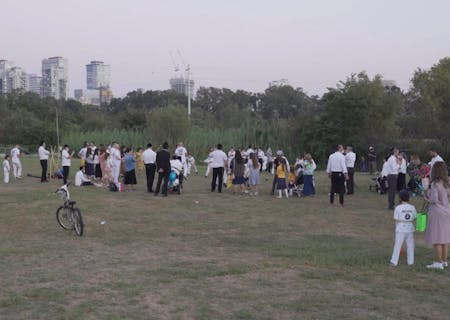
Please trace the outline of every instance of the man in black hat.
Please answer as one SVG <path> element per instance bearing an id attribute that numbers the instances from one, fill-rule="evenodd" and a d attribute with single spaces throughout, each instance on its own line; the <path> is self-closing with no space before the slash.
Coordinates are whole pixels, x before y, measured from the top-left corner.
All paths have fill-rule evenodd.
<path id="1" fill-rule="evenodd" d="M 154 195 L 158 196 L 163 178 L 164 180 L 162 187 L 162 194 L 164 197 L 167 196 L 168 188 L 169 177 L 171 169 L 170 160 L 170 154 L 168 150 L 169 146 L 167 142 L 164 142 L 161 150 L 157 151 L 156 156 L 156 165 L 158 173 L 158 179 Z"/>

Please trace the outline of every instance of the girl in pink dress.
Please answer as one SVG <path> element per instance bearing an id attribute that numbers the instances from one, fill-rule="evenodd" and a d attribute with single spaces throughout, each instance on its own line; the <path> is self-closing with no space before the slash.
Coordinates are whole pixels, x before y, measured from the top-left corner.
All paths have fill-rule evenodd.
<path id="1" fill-rule="evenodd" d="M 449 193 L 450 187 L 447 169 L 444 162 L 435 162 L 432 168 L 431 175 L 431 181 L 430 186 L 425 195 L 425 199 L 429 202 L 429 206 L 427 226 L 425 237 L 426 243 L 433 245 L 435 253 L 435 262 L 427 266 L 428 269 L 438 269 L 442 270 L 448 266 L 448 248 L 450 241 L 450 214 Z"/>
<path id="2" fill-rule="evenodd" d="M 109 186 L 110 182 L 112 182 L 112 173 L 110 165 L 108 163 L 109 152 L 106 149 L 104 145 L 100 145 L 99 159 L 102 175 L 102 182 L 105 186 Z"/>

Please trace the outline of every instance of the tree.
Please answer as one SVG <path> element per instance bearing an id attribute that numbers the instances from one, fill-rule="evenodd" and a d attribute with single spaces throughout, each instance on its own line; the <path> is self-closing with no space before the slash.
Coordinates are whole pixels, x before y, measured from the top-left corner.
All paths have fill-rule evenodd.
<path id="1" fill-rule="evenodd" d="M 375 145 L 380 149 L 393 144 L 399 136 L 400 129 L 397 122 L 399 113 L 402 106 L 402 98 L 401 93 L 397 92 L 387 91 L 383 86 L 379 74 L 372 79 L 367 76 L 367 74 L 363 72 L 356 75 L 351 75 L 346 81 L 341 83 L 336 89 L 330 89 L 323 97 L 324 111 L 319 121 L 320 127 L 317 128 L 317 139 L 322 141 L 331 148 L 334 144 L 342 143 L 352 145 L 360 150 L 364 150 L 370 145 Z"/>

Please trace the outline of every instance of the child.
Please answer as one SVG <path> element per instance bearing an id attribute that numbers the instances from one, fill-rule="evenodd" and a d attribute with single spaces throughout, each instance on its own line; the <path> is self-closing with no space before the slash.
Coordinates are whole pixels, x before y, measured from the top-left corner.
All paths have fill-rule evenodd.
<path id="1" fill-rule="evenodd" d="M 417 217 L 417 213 L 415 207 L 409 203 L 409 192 L 404 189 L 399 192 L 399 195 L 401 202 L 395 209 L 394 214 L 394 219 L 396 227 L 395 240 L 392 257 L 391 256 L 390 264 L 393 266 L 397 266 L 401 249 L 404 241 L 406 242 L 407 248 L 407 264 L 411 266 L 414 264 L 414 237 L 415 227 L 413 222 Z"/>
<path id="2" fill-rule="evenodd" d="M 5 157 L 3 163 L 4 182 L 5 184 L 9 183 L 10 169 L 10 165 L 8 159 L 9 159 L 9 155 L 5 155 Z"/>
<path id="3" fill-rule="evenodd" d="M 287 199 L 289 197 L 288 192 L 286 185 L 286 163 L 284 159 L 281 159 L 276 169 L 277 185 L 278 195 L 279 193 L 278 198 L 282 199 L 282 193 L 284 190 Z"/>
<path id="4" fill-rule="evenodd" d="M 295 167 L 291 167 L 290 170 L 288 178 L 288 182 L 289 196 L 292 196 L 293 194 L 293 190 L 295 186 L 295 181 L 296 177 L 295 172 Z"/>

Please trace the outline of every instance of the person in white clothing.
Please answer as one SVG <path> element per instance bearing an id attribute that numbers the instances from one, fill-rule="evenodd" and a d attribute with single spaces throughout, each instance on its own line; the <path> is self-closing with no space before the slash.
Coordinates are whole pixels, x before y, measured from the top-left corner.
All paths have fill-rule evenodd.
<path id="1" fill-rule="evenodd" d="M 406 189 L 406 180 L 407 166 L 406 155 L 399 153 L 398 159 L 399 163 L 399 171 L 397 179 L 397 191 L 402 191 L 400 190 Z"/>
<path id="2" fill-rule="evenodd" d="M 13 175 L 15 179 L 21 179 L 22 177 L 22 166 L 20 158 L 21 156 L 20 145 L 18 144 L 17 143 L 13 149 L 12 148 L 10 153 L 11 155 L 11 159 L 13 167 Z"/>
<path id="3" fill-rule="evenodd" d="M 400 165 L 401 164 L 398 157 L 399 155 L 399 150 L 393 146 L 391 149 L 391 156 L 387 159 L 386 171 L 388 186 L 388 205 L 390 210 L 393 210 L 395 205 L 395 195 L 397 191 L 397 182 Z"/>
<path id="4" fill-rule="evenodd" d="M 194 170 L 195 174 L 198 174 L 198 170 L 196 166 L 195 159 L 192 155 L 188 153 L 186 158 L 187 164 L 187 175 L 189 175 L 191 174 L 191 170 Z"/>
<path id="5" fill-rule="evenodd" d="M 436 149 L 431 148 L 429 151 L 429 155 L 431 156 L 431 161 L 428 163 L 432 171 L 432 169 L 433 165 L 437 162 L 444 162 L 443 158 L 440 156 L 436 150 Z"/>
<path id="6" fill-rule="evenodd" d="M 142 157 L 142 159 L 144 163 L 146 172 L 147 192 L 151 193 L 155 192 L 153 190 L 153 186 L 156 169 L 156 152 L 152 150 L 152 145 L 153 144 L 149 143 L 147 145 L 147 149 L 143 152 Z"/>
<path id="7" fill-rule="evenodd" d="M 44 141 L 41 141 L 39 145 L 38 153 L 40 161 L 41 169 L 42 169 L 41 178 L 41 183 L 46 182 L 48 182 L 47 175 L 47 164 L 50 152 L 49 151 L 45 149 L 46 145 Z"/>
<path id="8" fill-rule="evenodd" d="M 335 152 L 329 156 L 327 167 L 326 171 L 331 179 L 330 200 L 330 204 L 334 204 L 334 197 L 335 193 L 339 193 L 339 201 L 341 206 L 345 205 L 344 204 L 345 181 L 348 180 L 348 176 L 347 169 L 345 161 L 345 157 L 343 154 L 344 149 L 342 145 L 338 145 Z"/>
<path id="9" fill-rule="evenodd" d="M 120 174 L 121 162 L 122 161 L 121 154 L 119 148 L 119 144 L 115 142 L 112 145 L 110 157 L 111 159 L 111 166 L 113 179 L 114 185 L 115 183 L 117 187 L 119 191 L 120 189 L 119 178 Z"/>
<path id="10" fill-rule="evenodd" d="M 353 151 L 352 146 L 347 146 L 346 148 L 345 157 L 345 161 L 347 169 L 348 176 L 348 180 L 346 182 L 347 191 L 347 195 L 355 194 L 354 193 L 354 168 L 356 159 L 356 155 Z"/>
<path id="11" fill-rule="evenodd" d="M 84 169 L 85 165 L 85 164 L 87 149 L 87 142 L 85 142 L 84 141 L 83 146 L 78 153 L 78 156 L 81 160 L 81 165 Z"/>
<path id="12" fill-rule="evenodd" d="M 75 175 L 75 183 L 74 181 L 75 186 L 79 187 L 84 186 L 88 186 L 93 185 L 92 181 L 88 178 L 86 176 L 83 171 L 83 167 L 81 166 Z"/>
<path id="13" fill-rule="evenodd" d="M 222 150 L 222 145 L 218 143 L 216 150 L 210 153 L 210 156 L 212 160 L 211 165 L 212 170 L 213 168 L 213 178 L 211 184 L 211 192 L 214 192 L 216 188 L 216 181 L 218 178 L 218 192 L 221 193 L 222 191 L 223 180 L 225 172 L 224 168 L 228 168 L 227 156 Z"/>
<path id="14" fill-rule="evenodd" d="M 407 252 L 407 264 L 411 266 L 414 264 L 414 237 L 415 227 L 413 222 L 417 217 L 417 213 L 415 207 L 409 203 L 409 192 L 404 189 L 399 193 L 401 204 L 396 207 L 394 213 L 394 219 L 396 227 L 395 230 L 395 241 L 392 256 L 390 262 L 391 266 L 397 266 L 401 249 L 404 242 L 406 242 Z"/>
<path id="15" fill-rule="evenodd" d="M 69 170 L 71 165 L 71 160 L 73 153 L 71 154 L 69 154 L 69 147 L 66 143 L 66 145 L 64 145 L 61 156 L 61 161 L 63 172 L 63 179 L 65 186 L 67 183 L 67 179 L 69 174 Z"/>
<path id="16" fill-rule="evenodd" d="M 3 163 L 3 170 L 4 178 L 3 180 L 5 184 L 7 184 L 9 183 L 10 171 L 10 166 L 8 158 L 9 158 L 9 155 L 5 155 L 5 157 Z"/>
<path id="17" fill-rule="evenodd" d="M 186 178 L 188 169 L 187 168 L 187 159 L 186 161 L 187 153 L 187 149 L 184 147 L 183 142 L 179 142 L 176 149 L 175 150 L 175 154 L 181 162 L 183 166 L 183 174 Z"/>
<path id="18" fill-rule="evenodd" d="M 206 165 L 207 163 L 207 168 L 205 172 L 205 177 L 206 179 L 209 175 L 210 170 L 211 172 L 211 166 L 212 160 L 211 153 L 216 149 L 212 148 L 211 148 L 207 158 L 203 161 Z"/>

